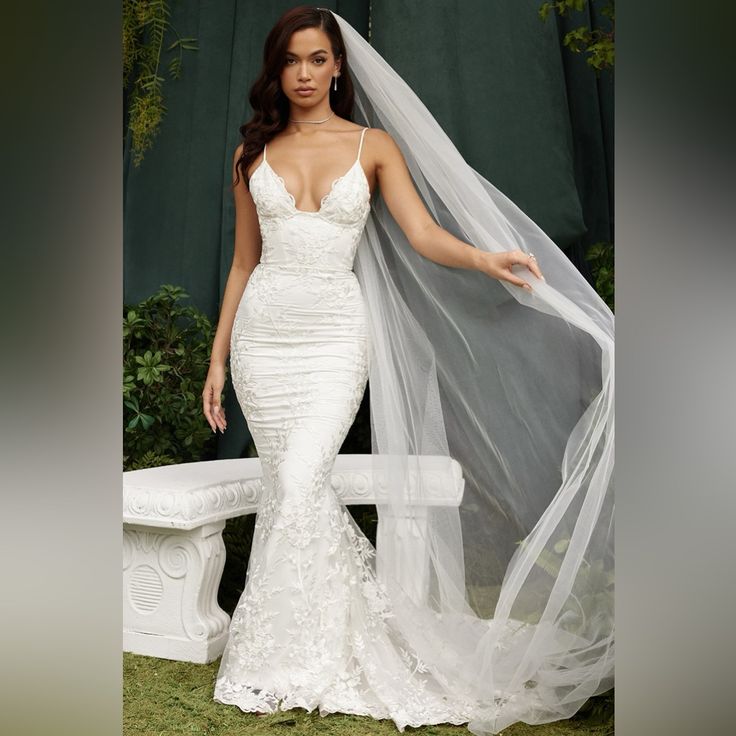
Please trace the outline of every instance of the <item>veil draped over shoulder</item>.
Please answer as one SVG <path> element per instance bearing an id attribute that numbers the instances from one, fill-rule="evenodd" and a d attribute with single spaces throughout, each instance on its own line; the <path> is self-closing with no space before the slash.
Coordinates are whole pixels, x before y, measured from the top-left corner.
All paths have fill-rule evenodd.
<path id="1" fill-rule="evenodd" d="M 467 704 L 471 733 L 497 733 L 512 722 L 540 723 L 570 717 L 589 697 L 613 686 L 614 622 L 613 579 L 614 319 L 608 307 L 550 238 L 501 192 L 467 164 L 425 106 L 400 77 L 345 19 L 333 13 L 340 26 L 355 87 L 355 121 L 386 130 L 400 147 L 420 196 L 438 224 L 469 244 L 491 252 L 518 249 L 536 254 L 546 282 L 523 270 L 532 292 L 474 271 L 439 266 L 415 252 L 379 197 L 374 201 L 354 266 L 369 310 L 371 350 L 369 378 L 373 472 L 386 489 L 379 505 L 376 569 L 392 600 L 398 625 L 448 699 Z M 465 483 L 458 507 L 456 466 L 448 457 L 460 464 Z"/>

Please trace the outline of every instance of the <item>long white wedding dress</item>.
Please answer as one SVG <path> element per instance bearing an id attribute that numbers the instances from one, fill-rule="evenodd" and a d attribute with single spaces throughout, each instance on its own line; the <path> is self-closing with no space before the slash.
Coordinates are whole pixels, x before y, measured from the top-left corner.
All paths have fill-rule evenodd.
<path id="1" fill-rule="evenodd" d="M 354 164 L 332 186 L 317 212 L 299 210 L 284 183 L 267 162 L 267 149 L 249 181 L 262 232 L 262 255 L 247 284 L 233 326 L 230 358 L 232 381 L 263 467 L 263 486 L 244 590 L 233 615 L 229 638 L 217 677 L 214 700 L 250 711 L 266 712 L 297 707 L 394 719 L 397 726 L 467 722 L 459 703 L 448 703 L 399 630 L 393 627 L 390 600 L 375 574 L 374 549 L 328 483 L 335 459 L 360 404 L 368 376 L 368 332 L 366 306 L 352 264 L 370 208 L 370 191 L 360 158 L 365 132 L 363 128 Z"/>

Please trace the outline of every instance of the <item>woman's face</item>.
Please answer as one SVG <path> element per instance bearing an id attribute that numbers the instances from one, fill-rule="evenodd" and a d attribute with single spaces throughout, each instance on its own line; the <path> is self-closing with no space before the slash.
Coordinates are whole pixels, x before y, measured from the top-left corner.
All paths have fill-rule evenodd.
<path id="1" fill-rule="evenodd" d="M 292 103 L 304 107 L 314 107 L 329 94 L 330 85 L 340 66 L 340 61 L 336 60 L 332 52 L 328 37 L 322 30 L 315 28 L 305 28 L 293 33 L 290 39 L 280 79 L 282 91 Z M 300 87 L 312 91 L 300 92 Z"/>

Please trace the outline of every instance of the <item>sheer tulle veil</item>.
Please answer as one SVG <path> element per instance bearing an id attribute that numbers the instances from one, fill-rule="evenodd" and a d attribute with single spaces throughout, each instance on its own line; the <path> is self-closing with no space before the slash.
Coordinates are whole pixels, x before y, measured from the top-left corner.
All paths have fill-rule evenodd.
<path id="1" fill-rule="evenodd" d="M 375 567 L 394 604 L 396 622 L 421 658 L 434 687 L 467 708 L 471 733 L 496 733 L 516 720 L 533 724 L 569 717 L 590 697 L 613 686 L 614 622 L 613 588 L 614 320 L 611 311 L 550 238 L 502 193 L 467 164 L 419 98 L 348 22 L 334 12 L 346 45 L 347 66 L 356 90 L 355 121 L 386 130 L 400 147 L 420 195 L 438 224 L 466 242 L 490 252 L 518 249 L 535 254 L 547 281 L 541 281 L 525 268 L 519 273 L 534 287 L 532 292 L 470 270 L 441 267 L 414 252 L 379 196 L 375 199 L 356 257 L 355 269 L 369 310 L 371 350 L 369 383 L 374 476 L 386 493 L 381 497 Z M 449 501 L 458 485 L 455 460 L 465 477 L 459 506 Z"/>

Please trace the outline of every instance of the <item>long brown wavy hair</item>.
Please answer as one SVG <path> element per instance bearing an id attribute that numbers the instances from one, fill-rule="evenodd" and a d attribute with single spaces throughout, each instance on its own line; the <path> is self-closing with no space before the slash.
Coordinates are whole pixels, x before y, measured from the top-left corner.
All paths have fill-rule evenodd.
<path id="1" fill-rule="evenodd" d="M 332 51 L 336 59 L 342 58 L 337 92 L 330 86 L 330 105 L 336 116 L 352 121 L 354 101 L 354 90 L 344 43 L 337 21 L 329 10 L 303 5 L 288 10 L 280 17 L 266 38 L 263 55 L 263 67 L 260 74 L 252 86 L 249 95 L 249 102 L 254 111 L 252 118 L 239 128 L 243 141 L 242 153 L 236 164 L 236 177 L 232 188 L 238 184 L 240 171 L 248 186 L 247 168 L 255 160 L 267 143 L 287 126 L 289 115 L 289 100 L 281 91 L 280 77 L 286 58 L 289 40 L 294 32 L 306 28 L 317 28 L 325 32 L 329 39 Z"/>

